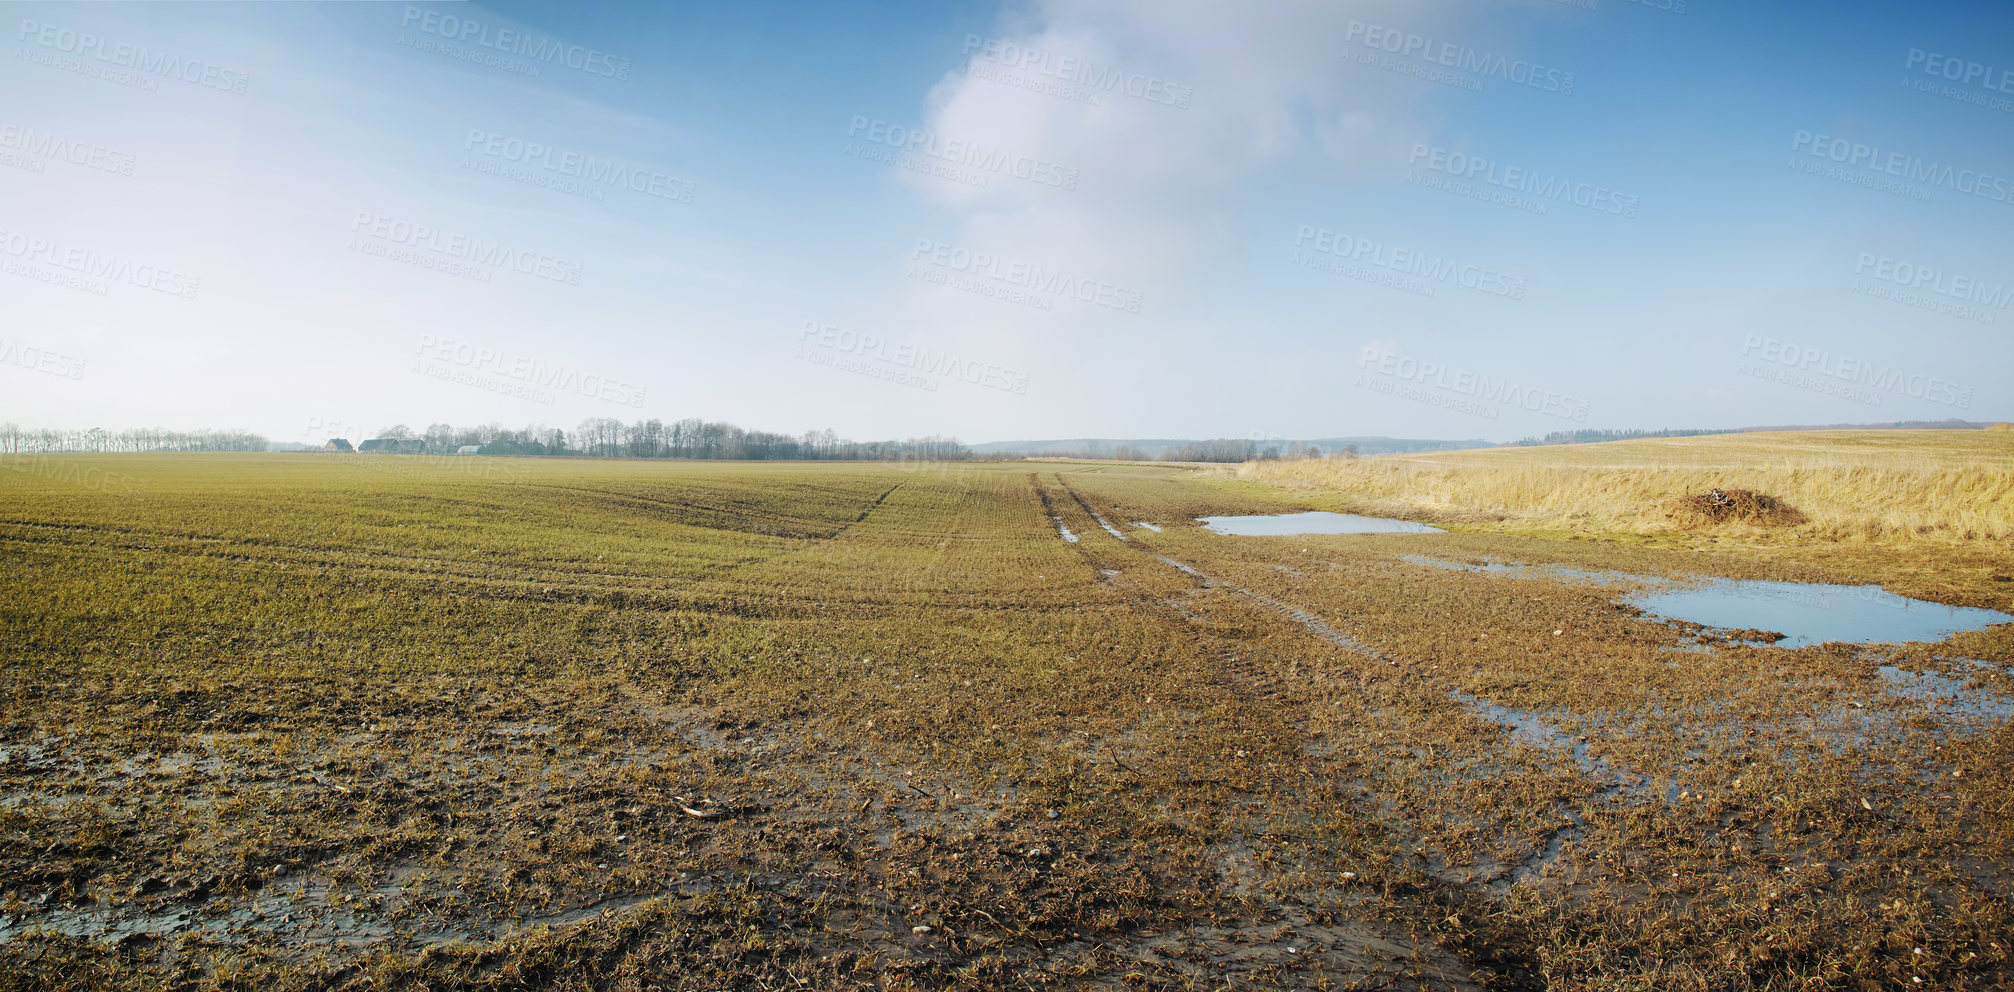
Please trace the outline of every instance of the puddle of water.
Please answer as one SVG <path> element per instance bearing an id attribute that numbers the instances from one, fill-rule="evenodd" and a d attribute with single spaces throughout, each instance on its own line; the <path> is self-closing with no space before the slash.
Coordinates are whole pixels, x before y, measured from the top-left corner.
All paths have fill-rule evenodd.
<path id="1" fill-rule="evenodd" d="M 1410 564 L 1440 569 L 1515 578 L 1545 578 L 1561 581 L 1602 586 L 1645 583 L 1654 584 L 1669 584 L 1669 580 L 1614 571 L 1584 569 L 1567 565 L 1490 561 L 1479 564 L 1451 561 L 1418 554 L 1403 555 L 1400 559 Z"/>
<path id="2" fill-rule="evenodd" d="M 1051 518 L 1057 529 L 1060 537 L 1064 540 L 1071 543 L 1077 543 L 1079 539 L 1061 520 L 1060 517 L 1052 516 Z"/>
<path id="3" fill-rule="evenodd" d="M 1969 689 L 1962 680 L 1931 673 L 1908 672 L 1894 666 L 1881 666 L 1876 670 L 1889 684 L 1889 691 L 1897 696 L 1928 702 L 1938 709 L 1955 714 L 1991 720 L 2003 720 L 2014 718 L 2014 699 L 1996 693 Z"/>
<path id="4" fill-rule="evenodd" d="M 1146 529 L 1156 533 L 1160 533 L 1162 528 L 1154 524 L 1141 521 L 1134 521 L 1133 526 Z"/>
<path id="5" fill-rule="evenodd" d="M 1587 743 L 1565 732 L 1550 722 L 1528 711 L 1493 703 L 1488 700 L 1456 690 L 1449 693 L 1451 697 L 1477 715 L 1491 722 L 1509 729 L 1512 735 L 1536 747 L 1565 753 L 1589 776 L 1598 778 L 1625 779 L 1617 769 L 1590 754 Z"/>
<path id="6" fill-rule="evenodd" d="M 1495 703 L 1459 690 L 1451 690 L 1448 695 L 1476 715 L 1505 728 L 1511 736 L 1535 747 L 1559 753 L 1570 759 L 1589 779 L 1601 784 L 1603 797 L 1654 795 L 1651 778 L 1618 766 L 1593 755 L 1586 740 L 1570 734 L 1540 714 L 1532 711 Z M 1663 795 L 1665 803 L 1675 803 L 1682 788 L 1675 780 L 1666 784 Z"/>
<path id="7" fill-rule="evenodd" d="M 1995 624 L 2014 622 L 2014 616 L 1988 609 L 1952 606 L 1902 597 L 1874 585 L 1857 586 L 1746 580 L 1714 579 L 1698 586 L 1654 591 L 1627 597 L 1625 601 L 1660 617 L 1690 622 L 1724 630 L 1766 630 L 1786 635 L 1776 646 L 1792 648 L 1828 642 L 1873 643 L 1935 642 L 1961 632 L 1976 631 Z"/>
<path id="8" fill-rule="evenodd" d="M 361 947 L 396 940 L 408 947 L 423 947 L 447 942 L 492 939 L 516 930 L 573 925 L 606 912 L 624 910 L 656 897 L 650 894 L 606 896 L 591 905 L 549 914 L 483 924 L 451 925 L 439 918 L 428 920 L 432 926 L 393 925 L 408 891 L 397 885 L 377 887 L 372 894 L 390 904 L 384 911 L 362 912 L 358 906 L 338 906 L 330 901 L 331 889 L 298 885 L 253 897 L 218 914 L 190 902 L 174 902 L 151 908 L 140 906 L 113 907 L 96 903 L 58 909 L 23 920 L 0 917 L 0 946 L 30 933 L 53 934 L 101 944 L 115 944 L 129 937 L 191 936 L 226 943 L 276 937 L 297 944 L 344 944 Z"/>
<path id="9" fill-rule="evenodd" d="M 1444 570 L 1521 577 L 1540 572 L 1541 566 L 1491 561 L 1478 564 L 1452 561 L 1415 554 L 1400 556 L 1406 563 Z"/>
<path id="10" fill-rule="evenodd" d="M 1442 533 L 1442 529 L 1410 521 L 1319 511 L 1271 515 L 1218 516 L 1197 518 L 1208 529 L 1219 534 L 1253 536 L 1288 536 L 1318 534 L 1387 533 Z"/>
<path id="11" fill-rule="evenodd" d="M 1866 644 L 1940 641 L 1956 633 L 1974 631 L 1996 624 L 2014 622 L 2014 617 L 1996 610 L 1951 606 L 1899 596 L 1876 585 L 1849 585 L 1712 578 L 1678 580 L 1561 565 L 1490 561 L 1480 564 L 1449 561 L 1417 554 L 1401 556 L 1409 564 L 1504 577 L 1541 578 L 1601 586 L 1648 586 L 1622 600 L 1661 618 L 1696 623 L 1721 631 L 1764 630 L 1786 635 L 1776 646 L 1794 648 L 1834 641 Z"/>

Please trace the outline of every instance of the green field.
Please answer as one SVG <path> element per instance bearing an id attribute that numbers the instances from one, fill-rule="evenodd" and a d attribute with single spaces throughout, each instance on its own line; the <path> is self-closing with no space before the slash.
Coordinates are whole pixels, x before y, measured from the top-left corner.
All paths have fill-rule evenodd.
<path id="1" fill-rule="evenodd" d="M 1449 520 L 1450 534 L 1229 538 L 1196 527 L 1196 515 L 1349 507 L 1343 496 L 1177 467 L 1088 463 L 714 463 L 293 455 L 45 456 L 4 462 L 0 503 L 0 989 L 1368 988 L 1625 989 L 2006 988 L 2014 975 L 2014 727 L 1893 690 L 1883 664 L 2014 695 L 2014 624 L 1907 648 L 1696 646 L 1593 586 L 1429 568 L 1403 556 L 1550 562 L 1644 574 L 1881 582 L 1880 546 L 1859 546 L 1851 567 L 1729 543 L 1524 533 Z M 2014 564 L 2000 537 L 1962 549 L 1980 575 L 1965 588 L 1990 590 Z M 1518 733 L 1492 704 L 1541 716 L 1552 731 Z"/>

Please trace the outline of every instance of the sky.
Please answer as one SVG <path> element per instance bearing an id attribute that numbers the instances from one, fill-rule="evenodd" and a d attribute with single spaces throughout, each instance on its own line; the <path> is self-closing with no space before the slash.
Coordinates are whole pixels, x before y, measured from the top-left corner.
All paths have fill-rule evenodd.
<path id="1" fill-rule="evenodd" d="M 1314 437 L 1356 435 L 1507 440 L 1565 430 L 2014 418 L 2014 13 L 1998 2 L 1741 4 L 1732 0 L 1084 0 L 718 3 L 5 3 L 0 17 L 0 419 L 34 427 L 247 428 L 281 442 L 369 436 L 382 426 L 703 417 L 788 433 L 827 428 L 849 438 Z"/>

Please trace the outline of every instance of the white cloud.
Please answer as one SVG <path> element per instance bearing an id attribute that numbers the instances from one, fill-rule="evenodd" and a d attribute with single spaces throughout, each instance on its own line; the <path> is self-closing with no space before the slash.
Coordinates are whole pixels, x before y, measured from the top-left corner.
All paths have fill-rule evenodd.
<path id="1" fill-rule="evenodd" d="M 925 202 L 944 208 L 948 231 L 964 247 L 1046 266 L 1075 276 L 1139 288 L 1157 327 L 1186 309 L 1239 242 L 1237 218 L 1254 197 L 1263 196 L 1265 171 L 1301 157 L 1342 174 L 1397 160 L 1396 152 L 1427 133 L 1420 121 L 1434 86 L 1397 74 L 1367 69 L 1342 58 L 1353 20 L 1431 33 L 1452 20 L 1455 4 L 1388 1 L 1225 4 L 1208 0 L 1043 0 L 1036 7 L 1003 17 L 995 58 L 978 57 L 949 71 L 926 97 L 923 127 L 943 141 L 958 140 L 1076 170 L 1076 189 L 1065 190 L 996 173 L 983 188 L 914 172 L 904 178 Z M 1059 304 L 1052 313 L 1021 312 L 972 295 L 917 287 L 907 302 L 914 318 L 1008 350 L 1067 341 L 1087 328 L 1124 329 L 1131 315 Z M 1034 85 L 1080 85 L 1118 73 L 1121 85 L 1091 90 L 1097 102 L 1034 91 Z M 1186 107 L 1163 103 L 1187 93 Z"/>

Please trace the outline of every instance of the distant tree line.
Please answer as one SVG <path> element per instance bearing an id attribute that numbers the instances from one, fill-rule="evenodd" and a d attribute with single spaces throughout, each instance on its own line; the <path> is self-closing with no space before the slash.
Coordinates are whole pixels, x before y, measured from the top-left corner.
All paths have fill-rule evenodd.
<path id="1" fill-rule="evenodd" d="M 101 428 L 79 430 L 24 429 L 13 423 L 0 424 L 0 453 L 85 452 L 235 452 L 268 450 L 268 441 L 263 436 L 245 431 L 177 431 L 141 428 L 111 432 Z"/>
<path id="2" fill-rule="evenodd" d="M 746 430 L 731 423 L 706 421 L 696 418 L 668 422 L 652 419 L 625 424 L 612 418 L 594 418 L 581 422 L 574 443 L 583 454 L 606 457 L 756 460 L 953 460 L 970 458 L 970 451 L 956 439 L 933 435 L 905 440 L 858 442 L 840 438 L 829 429 L 796 435 Z"/>
<path id="3" fill-rule="evenodd" d="M 560 429 L 536 425 L 513 431 L 496 424 L 462 428 L 438 422 L 419 432 L 402 423 L 380 429 L 375 438 L 422 441 L 427 453 L 452 453 L 470 445 L 488 455 L 556 455 L 613 458 L 757 460 L 962 460 L 972 455 L 957 439 L 938 436 L 886 441 L 860 442 L 842 439 L 829 429 L 795 435 L 747 430 L 736 425 L 693 418 L 668 422 L 654 418 L 626 423 L 613 418 L 591 418 L 580 423 L 570 436 Z"/>
<path id="4" fill-rule="evenodd" d="M 1253 440 L 1218 439 L 1171 446 L 1160 455 L 1161 461 L 1230 462 L 1314 459 L 1324 457 L 1324 452 L 1319 446 L 1302 442 L 1290 442 L 1283 448 L 1277 443 L 1263 443 Z M 1356 444 L 1345 444 L 1328 456 L 1353 459 L 1359 456 Z"/>
<path id="5" fill-rule="evenodd" d="M 1160 461 L 1217 462 L 1242 462 L 1262 458 L 1268 449 L 1262 448 L 1257 441 L 1224 438 L 1191 442 L 1172 446 L 1163 451 Z M 1274 457 L 1278 456 L 1277 446 L 1270 449 Z"/>
<path id="6" fill-rule="evenodd" d="M 1515 446 L 1529 446 L 1592 443 L 1649 438 L 1687 437 L 1729 433 L 1725 430 L 1698 429 L 1626 430 L 1578 429 L 1570 431 L 1558 431 L 1549 433 L 1542 438 L 1528 437 L 1515 442 Z"/>
<path id="7" fill-rule="evenodd" d="M 997 457 L 1008 458 L 1038 457 L 1095 459 L 1100 460 L 1206 462 L 1239 463 L 1255 460 L 1295 460 L 1325 457 L 1321 446 L 1299 442 L 1290 442 L 1283 448 L 1276 443 L 1226 438 L 1169 445 L 1157 457 L 1136 446 L 1122 443 L 1108 450 L 1099 442 L 1080 449 L 1045 448 L 1038 452 L 1003 452 Z M 1357 458 L 1359 453 L 1356 444 L 1346 444 L 1334 450 L 1330 457 Z"/>
<path id="8" fill-rule="evenodd" d="M 794 435 L 747 430 L 730 423 L 689 419 L 667 422 L 655 419 L 626 423 L 610 418 L 590 418 L 571 433 L 539 424 L 511 430 L 495 423 L 463 428 L 437 422 L 418 432 L 406 424 L 389 425 L 368 438 L 343 438 L 354 446 L 375 438 L 409 442 L 402 450 L 431 454 L 453 454 L 470 446 L 487 455 L 740 460 L 964 460 L 974 456 L 957 439 L 933 435 L 903 440 L 860 442 L 840 438 L 830 429 Z M 23 429 L 12 423 L 0 425 L 0 453 L 89 452 L 265 452 L 275 447 L 262 435 L 243 431 L 172 431 L 148 428 L 109 432 L 101 428 L 82 430 Z"/>

